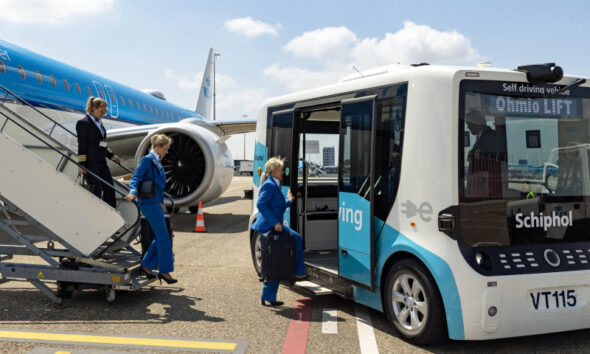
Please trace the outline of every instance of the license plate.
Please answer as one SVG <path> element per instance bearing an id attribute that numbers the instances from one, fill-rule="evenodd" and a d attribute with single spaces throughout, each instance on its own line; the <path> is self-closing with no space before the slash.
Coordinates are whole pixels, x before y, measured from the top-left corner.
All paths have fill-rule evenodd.
<path id="1" fill-rule="evenodd" d="M 551 289 L 534 290 L 529 292 L 529 300 L 531 304 L 531 310 L 536 311 L 557 310 L 573 308 L 577 307 L 579 303 L 576 289 L 570 288 L 553 288 Z"/>

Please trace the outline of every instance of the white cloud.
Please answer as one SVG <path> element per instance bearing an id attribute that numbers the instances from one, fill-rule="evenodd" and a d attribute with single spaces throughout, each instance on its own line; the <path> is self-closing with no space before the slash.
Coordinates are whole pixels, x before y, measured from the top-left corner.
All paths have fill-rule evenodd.
<path id="1" fill-rule="evenodd" d="M 440 31 L 427 25 L 420 25 L 405 20 L 403 28 L 394 33 L 387 33 L 381 38 L 364 38 L 360 39 L 351 31 L 344 26 L 336 27 L 328 27 L 304 33 L 288 42 L 282 49 L 291 53 L 296 57 L 304 57 L 315 60 L 319 69 L 314 70 L 298 67 L 285 67 L 278 64 L 274 64 L 267 68 L 264 73 L 267 77 L 284 84 L 291 90 L 296 90 L 315 87 L 335 82 L 353 72 L 352 65 L 362 71 L 381 66 L 399 63 L 406 64 L 425 62 L 432 64 L 473 64 L 485 58 L 473 48 L 469 39 L 455 30 Z"/>
<path id="2" fill-rule="evenodd" d="M 251 17 L 247 17 L 243 18 L 238 18 L 227 20 L 225 23 L 225 29 L 229 31 L 250 39 L 266 34 L 274 36 L 278 36 L 278 31 L 281 27 L 280 23 L 274 26 L 264 22 L 257 20 L 255 20 Z"/>
<path id="3" fill-rule="evenodd" d="M 203 76 L 203 72 L 197 73 L 193 73 L 181 74 L 177 73 L 175 69 L 167 69 L 165 72 L 165 78 L 176 81 L 176 86 L 182 89 L 193 89 L 198 90 L 201 85 Z M 230 88 L 236 86 L 236 82 L 229 76 L 218 73 L 216 73 L 216 80 L 217 90 L 225 88 Z"/>
<path id="4" fill-rule="evenodd" d="M 279 82 L 286 86 L 290 91 L 295 91 L 322 86 L 337 82 L 346 72 L 346 68 L 341 65 L 325 69 L 321 71 L 313 71 L 305 68 L 295 67 L 284 67 L 279 64 L 274 64 L 264 70 L 264 75 L 275 81 Z"/>
<path id="5" fill-rule="evenodd" d="M 59 25 L 67 23 L 74 19 L 78 19 L 83 16 L 90 16 L 102 14 L 112 9 L 115 0 L 0 0 L 0 19 L 6 21 L 19 24 L 40 24 Z"/>
<path id="6" fill-rule="evenodd" d="M 320 59 L 333 58 L 339 58 L 346 55 L 352 45 L 358 42 L 358 39 L 354 33 L 344 26 L 338 27 L 328 27 L 304 33 L 292 40 L 283 47 L 283 51 L 290 52 L 297 57 Z"/>
<path id="7" fill-rule="evenodd" d="M 216 73 L 216 82 L 217 86 L 216 91 L 216 114 L 218 119 L 231 120 L 239 120 L 245 114 L 252 118 L 256 117 L 259 106 L 269 96 L 265 89 L 242 88 L 238 84 L 232 77 L 220 73 Z M 189 90 L 197 94 L 201 84 L 203 73 L 190 73 L 182 74 L 173 69 L 168 69 L 165 73 L 165 77 L 170 80 L 174 81 L 177 87 L 183 90 Z"/>

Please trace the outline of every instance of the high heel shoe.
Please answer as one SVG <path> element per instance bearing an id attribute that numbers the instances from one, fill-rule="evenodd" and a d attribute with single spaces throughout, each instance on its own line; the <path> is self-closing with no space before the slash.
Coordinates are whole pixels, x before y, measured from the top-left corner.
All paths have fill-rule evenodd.
<path id="1" fill-rule="evenodd" d="M 162 284 L 162 280 L 163 280 L 168 284 L 173 284 L 178 282 L 178 280 L 173 278 L 168 274 L 167 276 L 164 276 L 163 273 L 158 273 L 158 277 L 160 281 L 160 284 Z"/>
<path id="2" fill-rule="evenodd" d="M 156 275 L 155 275 L 150 271 L 146 268 L 142 266 L 141 268 L 141 272 L 148 278 L 146 279 L 152 279 L 156 278 Z"/>
<path id="3" fill-rule="evenodd" d="M 261 305 L 264 306 L 269 306 L 273 307 L 280 306 L 284 304 L 284 302 L 280 301 L 269 301 L 268 300 L 269 305 L 266 305 L 266 303 L 267 301 L 263 300 L 261 300 Z"/>

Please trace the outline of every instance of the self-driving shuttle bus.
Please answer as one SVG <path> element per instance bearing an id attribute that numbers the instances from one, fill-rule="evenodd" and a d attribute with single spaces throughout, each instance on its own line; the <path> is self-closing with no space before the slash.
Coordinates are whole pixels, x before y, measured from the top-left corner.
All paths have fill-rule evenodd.
<path id="1" fill-rule="evenodd" d="M 479 67 L 447 67 L 421 64 L 410 66 L 391 66 L 349 77 L 336 84 L 271 99 L 262 105 L 257 121 L 254 174 L 254 198 L 250 224 L 257 218 L 256 200 L 265 161 L 272 156 L 286 157 L 283 191 L 290 189 L 297 198 L 284 215 L 284 223 L 303 234 L 306 266 L 313 282 L 384 313 L 404 338 L 417 343 L 431 343 L 442 339 L 479 340 L 590 328 L 590 170 L 590 88 L 584 79 L 564 75 L 560 67 L 550 64 L 522 66 L 514 70 Z M 260 235 L 251 230 L 252 255 L 256 269 L 260 268 Z"/>

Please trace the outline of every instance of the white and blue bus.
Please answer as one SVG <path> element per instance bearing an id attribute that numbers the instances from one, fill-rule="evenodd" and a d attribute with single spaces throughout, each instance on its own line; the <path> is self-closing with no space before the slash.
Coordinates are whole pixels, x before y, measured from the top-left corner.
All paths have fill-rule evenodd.
<path id="1" fill-rule="evenodd" d="M 257 218 L 256 200 L 265 161 L 272 156 L 287 158 L 282 190 L 291 189 L 297 200 L 285 214 L 283 222 L 303 234 L 306 267 L 312 281 L 340 295 L 385 313 L 394 327 L 409 341 L 425 344 L 448 338 L 460 340 L 482 340 L 590 328 L 590 124 L 590 88 L 584 79 L 564 75 L 560 67 L 550 64 L 522 66 L 514 70 L 479 67 L 454 67 L 423 65 L 385 67 L 326 86 L 270 99 L 261 106 L 257 122 L 254 175 L 254 198 L 250 224 Z M 259 235 L 252 230 L 251 243 L 254 265 L 259 272 L 260 248 Z"/>

